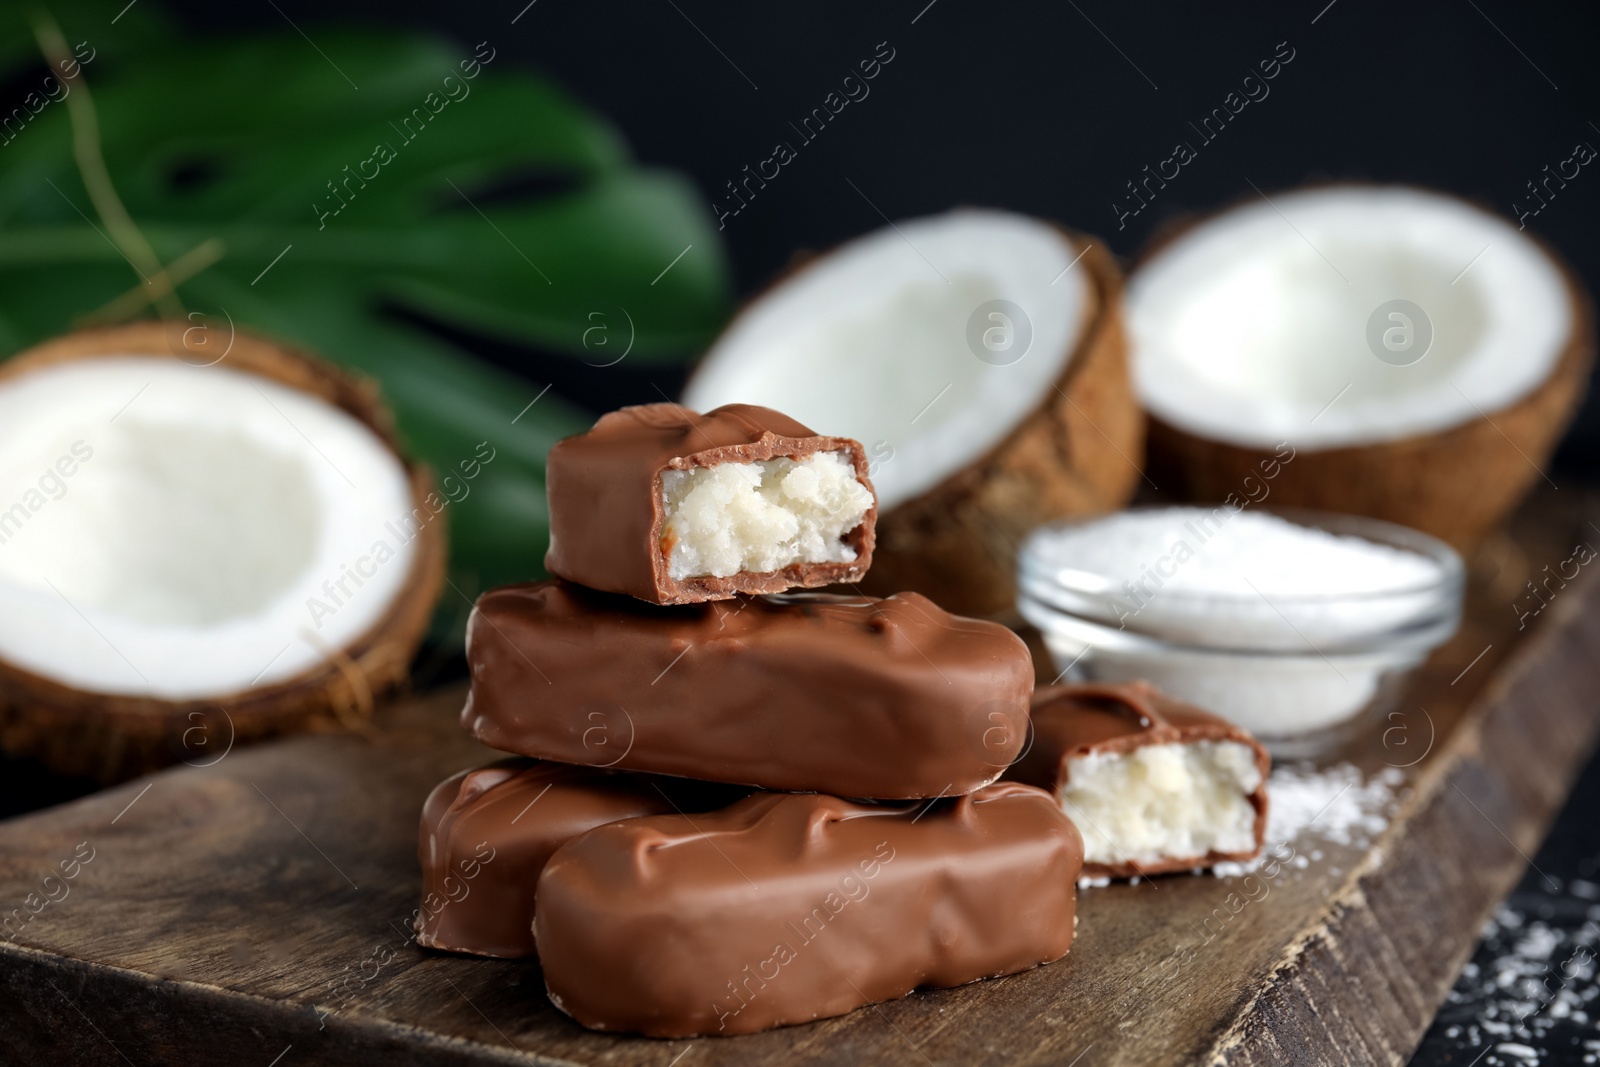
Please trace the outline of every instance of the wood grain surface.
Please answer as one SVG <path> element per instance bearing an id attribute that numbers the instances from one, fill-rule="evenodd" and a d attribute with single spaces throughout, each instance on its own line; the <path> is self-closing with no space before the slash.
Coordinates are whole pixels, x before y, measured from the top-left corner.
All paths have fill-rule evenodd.
<path id="1" fill-rule="evenodd" d="M 1572 493 L 1538 500 L 1521 518 L 1521 532 L 1478 561 L 1467 624 L 1416 678 L 1399 707 L 1421 709 L 1402 752 L 1378 729 L 1345 755 L 1370 773 L 1411 761 L 1399 809 L 1369 848 L 1318 843 L 1315 862 L 1289 872 L 1207 939 L 1201 926 L 1239 886 L 1237 879 L 1179 876 L 1082 892 L 1078 943 L 1065 961 L 1010 978 L 916 995 L 837 1019 L 741 1038 L 665 1042 L 587 1033 L 549 1006 L 537 965 L 425 953 L 408 940 L 420 881 L 414 853 L 418 809 L 441 777 L 491 757 L 458 729 L 459 689 L 391 707 L 369 736 L 311 736 L 232 751 L 212 766 L 179 768 L 0 827 L 0 983 L 0 1062 L 229 1065 L 534 1063 L 662 1067 L 825 1064 L 962 1065 L 1355 1064 L 1404 1062 L 1471 949 L 1482 920 L 1518 878 L 1596 737 L 1593 697 L 1600 677 L 1600 578 L 1583 573 L 1520 631 L 1515 603 L 1526 575 L 1567 558 L 1576 537 L 1600 544 Z"/>

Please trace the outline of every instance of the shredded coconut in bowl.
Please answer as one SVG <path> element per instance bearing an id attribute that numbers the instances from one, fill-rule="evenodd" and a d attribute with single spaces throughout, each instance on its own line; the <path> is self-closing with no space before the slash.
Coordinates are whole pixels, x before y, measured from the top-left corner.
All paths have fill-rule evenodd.
<path id="1" fill-rule="evenodd" d="M 1401 623 L 1427 602 L 1430 588 L 1442 577 L 1438 563 L 1424 555 L 1357 536 L 1337 534 L 1266 513 L 1226 508 L 1178 507 L 1130 511 L 1039 532 L 1030 547 L 1038 561 L 1095 576 L 1108 583 L 1107 616 L 1167 638 L 1245 647 L 1305 650 L 1305 641 L 1336 642 Z"/>
<path id="2" fill-rule="evenodd" d="M 1228 508 L 1173 507 L 1164 509 L 1130 510 L 1053 532 L 1041 546 L 1041 557 L 1071 568 L 1135 583 L 1157 569 L 1162 590 L 1174 593 L 1255 600 L 1257 587 L 1284 597 L 1377 594 L 1427 583 L 1437 578 L 1438 565 L 1422 555 L 1354 536 L 1337 534 L 1291 522 L 1273 514 Z"/>
<path id="3" fill-rule="evenodd" d="M 1462 564 L 1449 546 L 1411 530 L 1372 520 L 1306 513 L 1301 523 L 1279 515 L 1226 505 L 1141 508 L 1089 520 L 1046 524 L 1032 533 L 1019 552 L 1019 613 L 1039 630 L 1056 667 L 1092 681 L 1148 680 L 1182 700 L 1215 710 L 1253 733 L 1278 755 L 1307 755 L 1332 749 L 1332 735 L 1373 705 L 1385 682 L 1412 668 L 1453 632 L 1459 620 Z"/>

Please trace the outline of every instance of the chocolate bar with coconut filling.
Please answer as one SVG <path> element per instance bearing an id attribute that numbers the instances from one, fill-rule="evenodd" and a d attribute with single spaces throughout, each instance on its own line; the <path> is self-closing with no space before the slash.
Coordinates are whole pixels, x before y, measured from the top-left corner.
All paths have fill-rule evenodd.
<path id="1" fill-rule="evenodd" d="M 602 416 L 590 431 L 559 441 L 549 452 L 546 471 L 551 538 L 544 565 L 553 574 L 595 589 L 623 593 L 657 604 L 685 603 L 859 581 L 871 562 L 877 506 L 862 445 L 848 438 L 823 436 L 772 409 L 744 404 L 725 405 L 702 415 L 672 403 L 626 407 Z"/>
<path id="2" fill-rule="evenodd" d="M 729 787 L 562 765 L 523 758 L 509 758 L 451 776 L 434 788 L 424 805 L 419 831 L 419 856 L 423 873 L 423 899 L 413 921 L 418 943 L 429 948 L 503 958 L 531 956 L 535 952 L 532 930 L 535 885 L 542 868 L 559 846 L 593 828 L 620 819 L 724 806 L 745 794 Z"/>
<path id="3" fill-rule="evenodd" d="M 1028 648 L 1018 636 L 996 623 L 953 616 L 915 592 L 879 598 L 806 592 L 662 608 L 557 580 L 492 589 L 480 597 L 469 621 L 467 654 L 473 683 L 461 722 L 475 737 L 493 749 L 568 763 L 657 773 L 778 790 L 813 791 L 860 798 L 899 799 L 966 794 L 998 778 L 1024 745 L 1033 672 Z"/>
<path id="4" fill-rule="evenodd" d="M 1085 876 L 1120 878 L 1199 869 L 1224 860 L 1243 861 L 1258 855 L 1265 833 L 1270 755 L 1250 734 L 1218 716 L 1165 695 L 1146 682 L 1117 685 L 1065 685 L 1038 689 L 1033 698 L 1031 746 L 1006 777 L 1048 789 L 1078 826 L 1085 843 Z"/>
<path id="5" fill-rule="evenodd" d="M 961 798 L 892 806 L 861 804 L 815 794 L 756 794 L 721 811 L 691 818 L 675 815 L 634 819 L 598 828 L 558 850 L 539 878 L 535 936 L 552 1003 L 586 1027 L 668 1038 L 741 1034 L 833 1016 L 926 987 L 947 987 L 1021 971 L 1065 956 L 1075 935 L 1075 891 L 1083 854 L 1079 832 L 1045 792 L 1015 783 L 998 783 Z"/>

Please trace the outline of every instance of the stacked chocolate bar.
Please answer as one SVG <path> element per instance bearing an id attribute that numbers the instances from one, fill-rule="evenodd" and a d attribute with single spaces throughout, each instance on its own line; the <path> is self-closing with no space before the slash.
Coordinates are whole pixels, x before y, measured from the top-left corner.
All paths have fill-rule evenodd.
<path id="1" fill-rule="evenodd" d="M 478 600 L 467 633 L 472 685 L 462 724 L 487 745 L 518 756 L 455 776 L 438 786 L 423 810 L 420 849 L 425 881 L 418 940 L 431 947 L 492 956 L 539 956 L 552 1002 L 585 1026 L 668 1037 L 743 1033 L 840 1014 L 915 990 L 1011 973 L 1062 957 L 1072 944 L 1083 841 L 1053 796 L 1029 785 L 995 782 L 1024 747 L 1034 672 L 1025 643 L 1001 625 L 953 616 L 914 592 L 882 599 L 797 590 L 857 581 L 871 563 L 876 505 L 860 443 L 813 432 L 771 409 L 732 404 L 703 415 L 662 404 L 622 409 L 552 449 L 548 463 L 551 544 L 545 563 L 557 579 L 493 590 Z"/>

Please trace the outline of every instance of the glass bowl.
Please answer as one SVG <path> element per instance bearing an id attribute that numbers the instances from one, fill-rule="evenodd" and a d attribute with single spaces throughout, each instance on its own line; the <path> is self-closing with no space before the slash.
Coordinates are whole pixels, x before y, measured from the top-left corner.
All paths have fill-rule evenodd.
<path id="1" fill-rule="evenodd" d="M 1019 552 L 1019 613 L 1040 632 L 1058 673 L 1073 681 L 1116 682 L 1145 679 L 1178 698 L 1220 714 L 1253 733 L 1276 757 L 1314 757 L 1342 744 L 1392 708 L 1407 675 L 1458 629 L 1465 571 L 1460 556 L 1444 542 L 1406 527 L 1370 518 L 1286 508 L 1251 508 L 1303 526 L 1360 538 L 1424 556 L 1436 565 L 1427 579 L 1381 590 L 1276 595 L 1270 586 L 1223 594 L 1156 588 L 1146 597 L 1126 583 L 1129 577 L 1074 568 L 1051 543 L 1051 533 L 1100 521 L 1103 517 L 1052 523 L 1033 532 Z M 1165 506 L 1131 509 L 1139 512 L 1172 510 Z"/>

